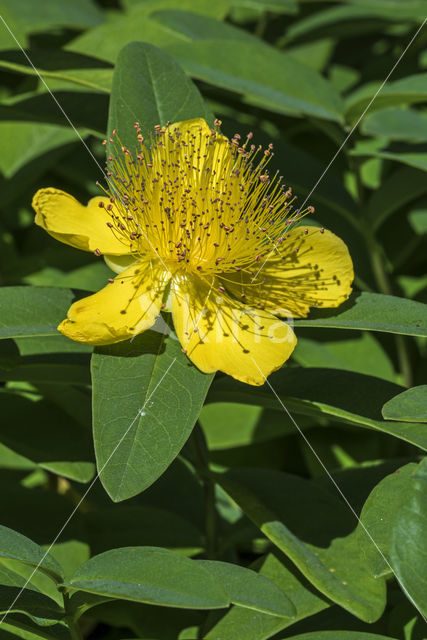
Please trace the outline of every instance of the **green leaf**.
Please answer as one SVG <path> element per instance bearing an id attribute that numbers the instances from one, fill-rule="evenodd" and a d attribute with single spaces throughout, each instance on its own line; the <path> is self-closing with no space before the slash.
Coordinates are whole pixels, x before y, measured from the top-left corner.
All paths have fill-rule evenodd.
<path id="1" fill-rule="evenodd" d="M 178 3 L 167 0 L 145 0 L 132 8 L 124 15 L 116 15 L 114 20 L 108 21 L 104 24 L 88 31 L 65 46 L 68 50 L 100 58 L 114 63 L 120 51 L 129 43 L 141 41 L 161 47 L 190 38 L 178 30 L 161 25 L 150 17 L 153 12 L 173 9 L 188 10 L 195 14 L 221 19 L 228 9 L 228 5 L 223 0 L 213 3 L 208 0 L 182 0 Z M 217 25 L 221 29 L 221 22 Z"/>
<path id="2" fill-rule="evenodd" d="M 4 526 L 0 525 L 0 557 L 14 559 L 31 566 L 36 567 L 56 582 L 62 581 L 62 570 L 58 563 L 46 552 L 38 545 L 30 539 L 15 531 Z"/>
<path id="3" fill-rule="evenodd" d="M 320 631 L 318 632 L 312 632 L 294 636 L 287 636 L 287 640 L 395 640 L 389 636 L 367 633 L 356 631 Z"/>
<path id="4" fill-rule="evenodd" d="M 419 102 L 425 102 L 427 98 L 427 73 L 420 73 L 403 78 L 399 80 L 388 82 L 381 90 L 373 102 L 369 109 L 369 114 L 387 107 L 412 104 Z M 346 108 L 345 115 L 347 120 L 354 122 L 359 118 L 381 85 L 378 83 L 370 83 L 357 89 L 350 95 L 346 101 Z"/>
<path id="5" fill-rule="evenodd" d="M 15 452 L 50 472 L 55 473 L 80 482 L 87 482 L 94 476 L 94 465 L 91 459 L 91 447 L 89 430 L 61 411 L 44 400 L 31 400 L 15 393 L 2 390 L 0 394 L 0 405 L 2 413 L 5 419 L 0 438 L 2 443 Z M 57 429 L 60 423 L 62 429 Z M 37 423 L 37 430 L 33 427 Z"/>
<path id="6" fill-rule="evenodd" d="M 72 4 L 64 0 L 44 0 L 42 4 L 36 8 L 31 0 L 20 0 L 19 5 L 12 0 L 3 0 L 3 4 L 11 13 L 16 15 L 16 17 L 24 27 L 25 33 L 35 33 L 47 30 L 63 27 L 75 29 L 80 29 L 93 27 L 99 24 L 103 21 L 103 15 L 100 9 L 93 3 L 89 0 L 73 0 Z"/>
<path id="7" fill-rule="evenodd" d="M 136 138 L 134 123 L 140 122 L 145 136 L 157 124 L 165 125 L 167 121 L 176 122 L 199 116 L 209 121 L 211 116 L 198 90 L 173 59 L 169 55 L 153 46 L 145 43 L 133 42 L 128 45 L 120 52 L 114 74 L 108 125 L 108 130 L 117 129 L 122 142 L 131 149 L 135 148 Z"/>
<path id="8" fill-rule="evenodd" d="M 427 422 L 427 385 L 421 385 L 402 392 L 384 404 L 382 411 L 383 417 L 388 420 L 393 420 L 413 422 Z"/>
<path id="9" fill-rule="evenodd" d="M 406 142 L 427 142 L 427 114 L 413 109 L 397 108 L 392 107 L 378 111 L 367 116 L 363 121 L 361 127 L 361 131 L 365 134 L 387 138 L 391 140 L 400 140 Z"/>
<path id="10" fill-rule="evenodd" d="M 346 336 L 335 340 L 316 340 L 304 337 L 305 332 L 301 330 L 296 347 L 292 355 L 293 359 L 304 367 L 325 367 L 352 371 L 394 381 L 395 377 L 394 368 L 390 358 L 381 344 L 371 333 L 365 332 L 355 338 L 352 334 L 346 340 Z"/>
<path id="11" fill-rule="evenodd" d="M 288 28 L 285 35 L 280 41 L 281 46 L 297 40 L 309 37 L 313 39 L 324 37 L 338 36 L 342 38 L 346 36 L 356 36 L 368 32 L 377 30 L 378 24 L 373 18 L 378 16 L 378 9 L 368 6 L 353 6 L 339 6 L 326 9 L 322 11 L 316 11 L 297 21 Z M 392 20 L 399 20 L 390 11 Z"/>
<path id="12" fill-rule="evenodd" d="M 427 482 L 427 458 L 424 458 L 412 477 L 411 488 L 406 500 L 399 512 L 393 526 L 391 546 L 391 563 L 401 586 L 411 601 L 425 618 L 427 614 L 427 576 L 424 569 L 427 561 L 427 504 L 426 500 Z"/>
<path id="13" fill-rule="evenodd" d="M 57 81 L 55 95 L 75 127 L 95 132 L 95 135 L 105 137 L 105 113 L 108 109 L 108 95 L 104 92 L 96 92 L 85 86 L 71 87 L 66 86 L 71 78 L 67 76 L 67 80 Z M 36 91 L 0 99 L 0 120 L 11 121 L 48 123 L 52 125 L 64 126 L 64 117 L 49 92 L 40 89 Z M 109 69 L 110 85 L 112 77 L 112 69 Z M 4 65 L 4 61 L 0 60 L 0 67 Z M 22 66 L 22 73 L 26 72 Z M 60 88 L 61 81 L 64 87 Z M 95 77 L 95 71 L 91 72 Z M 49 80 L 49 85 L 53 81 Z M 54 281 L 53 286 L 57 286 Z"/>
<path id="14" fill-rule="evenodd" d="M 7 207 L 11 202 L 15 202 L 25 189 L 36 183 L 40 176 L 59 161 L 69 150 L 71 145 L 76 145 L 81 142 L 76 132 L 69 128 L 33 123 L 27 123 L 7 122 L 3 121 L 0 125 L 0 172 L 4 174 L 4 178 L 0 180 L 2 191 L 2 208 Z M 80 130 L 80 138 L 84 140 L 88 136 L 88 131 Z"/>
<path id="15" fill-rule="evenodd" d="M 166 47 L 167 51 L 173 54 L 187 72 L 194 77 L 219 87 L 242 94 L 251 103 L 276 112 L 300 116 L 304 114 L 340 122 L 342 110 L 340 98 L 333 88 L 321 75 L 301 64 L 289 56 L 261 43 L 257 46 L 243 41 L 235 41 L 214 38 L 206 40 L 175 44 Z"/>
<path id="16" fill-rule="evenodd" d="M 15 37 L 24 49 L 28 47 L 28 39 L 25 33 L 24 25 L 21 22 L 16 14 L 17 12 L 10 8 L 3 5 L 2 8 L 2 17 L 8 28 L 3 27 L 0 31 L 0 51 L 6 50 L 17 45 L 16 44 Z"/>
<path id="17" fill-rule="evenodd" d="M 296 0 L 231 0 L 232 7 L 245 8 L 253 9 L 259 11 L 270 11 L 276 13 L 298 13 L 298 5 Z"/>
<path id="18" fill-rule="evenodd" d="M 266 640 L 282 630 L 294 624 L 298 621 L 315 614 L 330 607 L 330 602 L 316 593 L 309 583 L 302 579 L 300 573 L 298 577 L 290 562 L 281 554 L 270 553 L 264 557 L 258 559 L 250 567 L 261 575 L 275 583 L 282 592 L 286 593 L 296 607 L 296 617 L 292 619 L 274 616 L 241 607 L 232 607 L 215 625 L 205 636 L 206 640 L 235 640 L 242 637 L 246 640 Z"/>
<path id="19" fill-rule="evenodd" d="M 57 326 L 66 316 L 67 311 L 74 299 L 74 295 L 71 290 L 51 287 L 1 287 L 0 292 L 0 304 L 2 311 L 0 319 L 0 338 L 10 338 L 30 336 L 58 336 Z"/>
<path id="20" fill-rule="evenodd" d="M 62 568 L 65 579 L 68 579 L 78 568 L 81 565 L 89 559 L 90 555 L 90 548 L 88 544 L 75 540 L 70 540 L 68 541 L 54 544 L 50 549 L 49 553 L 54 559 L 58 561 Z"/>
<path id="21" fill-rule="evenodd" d="M 78 569 L 70 581 L 64 584 L 70 589 L 86 591 L 90 593 L 151 604 L 197 609 L 223 608 L 229 606 L 229 601 L 225 592 L 213 576 L 196 562 L 171 551 L 155 547 L 129 547 L 108 551 L 92 558 Z"/>
<path id="22" fill-rule="evenodd" d="M 39 73 L 46 79 L 51 90 L 62 88 L 70 89 L 69 84 L 78 85 L 80 91 L 94 91 L 104 93 L 109 93 L 112 80 L 112 64 L 97 58 L 57 49 L 54 57 L 49 50 L 31 51 L 32 66 L 20 51 L 3 51 L 0 60 L 0 67 L 8 71 L 37 77 Z M 62 118 L 61 125 L 65 122 Z"/>
<path id="23" fill-rule="evenodd" d="M 311 42 L 298 45 L 287 49 L 287 53 L 294 59 L 300 63 L 320 73 L 325 68 L 329 61 L 333 52 L 335 45 L 334 40 L 325 38 Z"/>
<path id="24" fill-rule="evenodd" d="M 220 20 L 225 18 L 229 9 L 229 0 L 218 0 L 214 4 L 208 0 L 200 0 L 196 3 L 192 0 L 123 0 L 123 4 L 130 14 L 132 14 L 132 10 L 135 6 L 142 12 L 149 14 L 157 10 L 176 9 L 178 5 L 180 9 L 192 11 L 201 15 L 205 15 Z"/>
<path id="25" fill-rule="evenodd" d="M 294 618 L 296 611 L 291 601 L 286 595 L 274 582 L 250 569 L 226 562 L 199 560 L 198 564 L 207 570 L 223 587 L 229 596 L 231 603 L 250 609 L 275 616 Z"/>
<path id="26" fill-rule="evenodd" d="M 408 215 L 408 220 L 411 226 L 415 233 L 421 236 L 427 234 L 427 209 L 423 208 L 418 208 L 411 211 Z"/>
<path id="27" fill-rule="evenodd" d="M 56 354 L 56 358 L 62 358 L 62 355 L 71 354 L 90 354 L 93 350 L 93 346 L 73 341 L 58 332 L 56 334 L 43 336 L 19 336 L 14 338 L 14 342 L 17 346 L 20 354 L 24 360 L 28 356 L 45 356 L 48 354 Z M 31 287 L 21 287 L 22 292 L 28 291 Z M 64 314 L 66 315 L 67 309 L 64 304 Z"/>
<path id="28" fill-rule="evenodd" d="M 294 320 L 295 328 L 302 327 L 318 327 L 367 330 L 407 335 L 427 337 L 427 305 L 422 303 L 393 296 L 366 292 L 355 293 L 343 304 L 338 309 L 330 310 L 312 310 L 308 318 Z"/>
<path id="29" fill-rule="evenodd" d="M 199 418 L 199 421 L 206 437 L 209 449 L 211 451 L 247 446 L 253 443 L 261 443 L 276 439 L 294 432 L 292 426 L 286 425 L 278 412 L 270 409 L 265 409 L 260 406 L 227 402 L 216 402 L 203 405 Z"/>
<path id="30" fill-rule="evenodd" d="M 351 533 L 354 528 L 354 518 L 346 505 L 335 495 L 315 484 L 296 476 L 270 470 L 234 469 L 216 477 L 225 490 L 239 505 L 245 513 L 276 546 L 289 557 L 307 579 L 326 596 L 362 620 L 372 622 L 379 618 L 385 606 L 385 582 L 371 577 L 369 566 L 359 549 L 357 537 Z"/>
<path id="31" fill-rule="evenodd" d="M 193 40 L 202 40 L 210 38 L 218 38 L 230 40 L 251 42 L 255 47 L 260 41 L 254 36 L 245 30 L 237 28 L 229 24 L 221 22 L 212 18 L 188 11 L 176 10 L 168 10 L 156 11 L 151 14 L 151 19 L 157 23 L 165 27 L 172 32 L 176 32 L 182 35 L 184 39 Z"/>
<path id="32" fill-rule="evenodd" d="M 427 4 L 426 0 L 411 0 L 404 3 L 395 3 L 394 0 L 345 0 L 347 3 L 363 7 L 370 11 L 375 12 L 380 16 L 385 18 L 389 17 L 392 19 L 411 18 L 423 20 L 425 17 L 427 9 Z"/>
<path id="33" fill-rule="evenodd" d="M 360 517 L 362 525 L 358 524 L 359 547 L 363 549 L 372 569 L 374 577 L 385 576 L 391 574 L 390 561 L 390 552 L 391 536 L 394 523 L 407 499 L 411 487 L 413 474 L 417 467 L 413 462 L 398 469 L 381 480 L 372 490 L 363 506 Z M 371 537 L 366 534 L 366 529 Z M 371 542 L 373 538 L 375 545 Z"/>
<path id="34" fill-rule="evenodd" d="M 289 411 L 319 418 L 325 415 L 336 421 L 367 427 L 398 437 L 423 449 L 427 449 L 427 436 L 424 424 L 386 421 L 381 419 L 381 409 L 384 403 L 403 388 L 381 379 L 346 371 L 328 369 L 288 367 L 274 373 L 269 378 L 270 383 L 253 389 L 232 379 L 224 378 L 215 381 L 208 398 L 208 402 L 236 402 L 252 404 L 283 411 L 279 398 Z"/>
<path id="35" fill-rule="evenodd" d="M 62 624 L 57 624 L 47 627 L 41 627 L 21 616 L 8 619 L 2 623 L 2 627 L 0 631 L 0 640 L 15 640 L 20 637 L 23 640 L 72 640 L 71 636 L 67 628 Z"/>
<path id="36" fill-rule="evenodd" d="M 363 141 L 361 145 L 357 146 L 351 151 L 351 155 L 358 156 L 369 156 L 377 158 L 382 158 L 396 161 L 422 171 L 427 171 L 427 147 L 426 143 L 419 144 L 393 143 L 388 146 L 382 148 L 381 139 L 376 139 L 373 145 L 365 146 Z"/>
<path id="37" fill-rule="evenodd" d="M 111 270 L 107 267 L 104 261 L 98 261 L 78 268 L 71 271 L 65 272 L 53 267 L 46 267 L 23 278 L 23 282 L 37 286 L 48 286 L 66 288 L 73 288 L 96 292 L 104 287 L 108 279 L 112 274 Z"/>
<path id="38" fill-rule="evenodd" d="M 375 190 L 368 202 L 366 212 L 375 230 L 376 230 L 386 221 L 388 217 L 413 200 L 426 193 L 427 189 L 427 183 L 425 173 L 422 171 L 406 167 L 402 167 L 393 172 L 390 176 L 383 181 L 379 189 Z M 402 184 L 405 184 L 405 189 L 402 189 Z"/>
<path id="39" fill-rule="evenodd" d="M 202 373 L 192 364 L 182 352 L 180 343 L 171 336 L 152 331 L 147 331 L 132 341 L 97 349 L 92 358 L 94 442 L 98 468 L 101 480 L 107 492 L 114 501 L 124 500 L 141 492 L 153 483 L 167 468 L 180 451 L 191 432 L 213 377 Z"/>
<path id="40" fill-rule="evenodd" d="M 15 122 L 3 122 L 0 122 L 0 170 L 5 177 L 9 178 L 30 161 L 52 150 L 71 142 L 78 140 L 76 133 L 72 129 L 43 124 Z"/>
<path id="41" fill-rule="evenodd" d="M 21 578 L 19 586 L 10 586 L 0 585 L 0 616 L 5 613 L 12 614 L 22 614 L 29 618 L 36 624 L 42 626 L 49 626 L 63 619 L 65 614 L 63 610 L 52 600 L 46 596 L 31 589 L 21 589 L 26 582 Z"/>
<path id="42" fill-rule="evenodd" d="M 360 78 L 360 72 L 351 67 L 338 64 L 331 64 L 329 67 L 329 79 L 334 88 L 341 93 L 346 92 L 358 82 Z"/>

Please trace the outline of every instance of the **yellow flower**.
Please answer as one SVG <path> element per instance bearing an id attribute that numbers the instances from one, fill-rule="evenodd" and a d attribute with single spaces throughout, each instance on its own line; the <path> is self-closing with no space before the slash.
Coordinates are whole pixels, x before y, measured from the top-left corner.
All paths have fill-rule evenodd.
<path id="1" fill-rule="evenodd" d="M 73 340 L 96 345 L 105 345 L 125 340 L 153 326 L 162 309 L 171 311 L 176 332 L 185 353 L 201 371 L 208 373 L 220 370 L 246 383 L 258 385 L 289 358 L 297 342 L 291 326 L 276 317 L 304 317 L 312 306 L 336 307 L 350 295 L 354 269 L 346 245 L 333 233 L 317 227 L 304 227 L 297 223 L 311 208 L 291 214 L 292 193 L 284 187 L 278 174 L 270 175 L 267 167 L 272 155 L 272 145 L 264 151 L 251 143 L 252 133 L 243 142 L 237 134 L 230 141 L 219 132 L 219 121 L 212 131 L 203 119 L 195 119 L 161 128 L 156 126 L 149 146 L 145 143 L 136 122 L 137 151 L 133 154 L 121 145 L 115 131 L 110 139 L 111 156 L 107 160 L 107 196 L 92 198 L 86 207 L 64 192 L 51 188 L 39 190 L 33 200 L 37 223 L 58 240 L 104 257 L 108 265 L 119 274 L 100 291 L 73 304 L 58 330 Z"/>

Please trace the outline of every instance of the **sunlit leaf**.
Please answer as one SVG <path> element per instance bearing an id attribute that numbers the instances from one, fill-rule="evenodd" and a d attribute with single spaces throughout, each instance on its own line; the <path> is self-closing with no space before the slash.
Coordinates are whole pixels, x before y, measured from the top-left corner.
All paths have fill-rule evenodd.
<path id="1" fill-rule="evenodd" d="M 243 384 L 231 379 L 222 379 L 215 382 L 207 399 L 216 402 L 238 402 L 258 405 L 282 411 L 286 420 L 285 406 L 290 412 L 317 417 L 326 416 L 337 421 L 370 428 L 396 437 L 411 443 L 425 450 L 427 449 L 427 437 L 425 425 L 421 423 L 399 422 L 382 420 L 381 411 L 383 404 L 400 391 L 402 387 L 381 379 L 346 371 L 316 368 L 304 368 L 288 367 L 274 373 L 269 377 L 269 383 L 250 389 Z"/>
<path id="2" fill-rule="evenodd" d="M 283 591 L 278 588 L 274 582 L 246 568 L 231 563 L 203 560 L 197 562 L 205 569 L 214 576 L 228 594 L 232 603 L 253 610 L 277 616 L 294 618 L 296 611 L 292 603 Z"/>
<path id="3" fill-rule="evenodd" d="M 91 593 L 117 598 L 168 606 L 200 609 L 220 608 L 229 606 L 228 597 L 218 581 L 198 563 L 171 551 L 155 547 L 127 547 L 127 548 L 111 550 L 92 558 L 79 568 L 66 585 L 70 589 L 87 591 Z"/>
<path id="4" fill-rule="evenodd" d="M 143 43 L 131 43 L 120 52 L 115 71 L 110 106 L 108 130 L 117 129 L 122 142 L 131 149 L 135 146 L 135 135 L 134 122 L 140 122 L 144 136 L 157 124 L 166 125 L 167 121 L 176 122 L 199 116 L 209 120 L 213 119 L 197 89 L 172 58 L 156 47 Z"/>
<path id="5" fill-rule="evenodd" d="M 383 406 L 382 413 L 385 419 L 413 422 L 427 422 L 427 385 L 421 385 L 404 391 L 390 400 Z"/>
<path id="6" fill-rule="evenodd" d="M 235 469 L 217 476 L 218 480 L 223 487 L 270 540 L 291 559 L 308 580 L 326 596 L 365 621 L 374 621 L 380 616 L 385 605 L 385 585 L 383 581 L 371 577 L 368 565 L 359 550 L 356 537 L 351 534 L 353 527 L 352 514 L 338 496 L 296 476 L 269 470 Z"/>
<path id="7" fill-rule="evenodd" d="M 8 528 L 0 525 L 0 557 L 18 560 L 27 565 L 38 568 L 56 582 L 61 581 L 62 577 L 62 571 L 60 566 L 52 557 L 33 541 L 19 533 Z"/>
<path id="8" fill-rule="evenodd" d="M 427 305 L 418 302 L 397 297 L 374 293 L 363 292 L 353 294 L 348 301 L 335 310 L 312 310 L 308 318 L 295 320 L 295 327 L 316 327 L 367 330 L 390 333 L 427 337 Z"/>
<path id="9" fill-rule="evenodd" d="M 212 375 L 203 374 L 190 363 L 177 340 L 153 331 L 148 331 L 132 341 L 97 349 L 92 360 L 94 438 L 98 469 L 102 483 L 109 494 L 116 502 L 135 495 L 148 487 L 163 473 L 180 451 L 191 432 L 212 379 Z M 171 413 L 171 403 L 175 409 Z"/>
<path id="10" fill-rule="evenodd" d="M 427 74 L 421 73 L 405 77 L 401 79 L 388 82 L 381 90 L 369 108 L 369 113 L 392 106 L 404 104 L 412 104 L 425 101 L 427 94 L 427 86 L 426 82 Z M 346 118 L 351 121 L 355 121 L 363 112 L 374 96 L 381 85 L 378 83 L 370 83 L 355 90 L 348 98 L 346 102 Z"/>
<path id="11" fill-rule="evenodd" d="M 411 488 L 406 500 L 398 514 L 393 526 L 391 548 L 391 561 L 399 582 L 411 601 L 425 618 L 427 614 L 427 604 L 425 596 L 427 588 L 427 578 L 423 568 L 426 564 L 427 554 L 426 542 L 427 538 L 427 507 L 425 498 L 427 487 L 427 459 L 426 457 L 412 476 Z"/>

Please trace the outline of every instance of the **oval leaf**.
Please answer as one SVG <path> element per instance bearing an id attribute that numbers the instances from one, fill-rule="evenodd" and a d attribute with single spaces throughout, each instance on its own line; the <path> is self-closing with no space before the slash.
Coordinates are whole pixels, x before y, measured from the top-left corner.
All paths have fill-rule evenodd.
<path id="1" fill-rule="evenodd" d="M 15 613 L 24 615 L 29 618 L 36 624 L 42 626 L 49 626 L 54 624 L 64 618 L 65 612 L 50 598 L 29 588 L 22 591 L 22 587 L 18 587 L 0 585 L 0 619 L 2 614 L 11 614 Z"/>
<path id="2" fill-rule="evenodd" d="M 326 415 L 335 420 L 371 428 L 394 436 L 427 450 L 427 435 L 425 425 L 420 423 L 385 421 L 381 419 L 381 409 L 384 403 L 403 389 L 399 385 L 377 378 L 348 371 L 319 368 L 283 368 L 269 377 L 269 383 L 251 389 L 233 379 L 223 378 L 216 380 L 209 395 L 209 402 L 232 402 L 252 404 L 283 411 L 283 403 L 292 411 L 308 416 L 321 417 Z"/>
<path id="3" fill-rule="evenodd" d="M 340 97 L 331 86 L 321 75 L 292 58 L 263 43 L 256 45 L 242 40 L 236 41 L 213 38 L 205 40 L 173 44 L 166 48 L 180 63 L 186 71 L 194 77 L 219 87 L 243 94 L 251 103 L 281 113 L 297 115 L 306 114 L 330 120 L 340 121 L 342 112 Z"/>
<path id="4" fill-rule="evenodd" d="M 369 114 L 384 108 L 402 104 L 414 104 L 420 102 L 424 102 L 427 98 L 427 84 L 426 82 L 427 76 L 426 72 L 409 76 L 395 81 L 389 82 L 384 86 L 369 108 Z M 369 83 L 355 90 L 348 98 L 346 102 L 346 118 L 353 123 L 363 112 L 380 86 L 380 83 Z"/>
<path id="5" fill-rule="evenodd" d="M 94 557 L 80 567 L 69 582 L 65 584 L 68 588 L 111 597 L 158 605 L 196 609 L 207 609 L 228 607 L 230 603 L 225 591 L 212 575 L 196 562 L 171 551 L 155 547 L 128 547 L 109 551 Z"/>
<path id="6" fill-rule="evenodd" d="M 57 582 L 62 581 L 62 570 L 59 564 L 37 544 L 28 538 L 17 532 L 4 526 L 0 525 L 0 557 L 13 559 L 34 567 L 37 567 L 51 578 Z"/>
<path id="7" fill-rule="evenodd" d="M 182 352 L 180 343 L 175 339 L 153 331 L 147 331 L 134 340 L 96 350 L 92 358 L 93 402 L 93 424 L 95 451 L 101 480 L 106 490 L 114 501 L 124 500 L 139 493 L 148 487 L 163 473 L 180 451 L 189 436 L 200 411 L 213 376 L 201 373 Z"/>
<path id="8" fill-rule="evenodd" d="M 289 557 L 307 579 L 327 597 L 366 622 L 372 622 L 378 619 L 383 611 L 386 603 L 385 582 L 381 579 L 375 579 L 371 574 L 370 567 L 358 546 L 358 538 L 354 534 L 354 517 L 340 498 L 312 482 L 289 474 L 269 470 L 249 469 L 234 469 L 224 474 L 217 474 L 218 482 L 268 538 L 284 553 Z"/>
<path id="9" fill-rule="evenodd" d="M 270 553 L 265 556 L 258 558 L 252 566 L 260 575 L 264 576 L 277 585 L 281 591 L 291 595 L 297 611 L 296 617 L 291 619 L 272 615 L 237 606 L 230 608 L 204 637 L 204 640 L 236 640 L 241 638 L 247 640 L 263 640 L 271 638 L 284 629 L 299 621 L 314 615 L 326 609 L 331 606 L 331 602 L 312 589 L 310 584 L 304 580 L 304 585 L 299 581 L 300 577 L 286 558 L 279 554 Z"/>
<path id="10" fill-rule="evenodd" d="M 363 292 L 354 294 L 337 310 L 312 310 L 308 318 L 295 320 L 295 326 L 336 328 L 379 331 L 380 332 L 427 337 L 427 305 L 419 302 L 393 296 L 374 293 Z"/>
<path id="11" fill-rule="evenodd" d="M 211 573 L 218 582 L 222 584 L 232 603 L 246 608 L 276 616 L 293 618 L 296 613 L 295 607 L 291 601 L 286 595 L 274 582 L 250 569 L 237 565 L 225 562 L 202 560 L 197 563 Z"/>
<path id="12" fill-rule="evenodd" d="M 427 385 L 421 385 L 402 392 L 384 404 L 382 411 L 383 417 L 388 420 L 392 420 L 414 422 L 427 422 Z"/>
<path id="13" fill-rule="evenodd" d="M 30 336 L 58 336 L 57 326 L 64 318 L 69 307 L 72 303 L 75 296 L 71 290 L 52 287 L 17 287 L 1 287 L 0 292 L 0 306 L 2 311 L 0 321 L 0 338 L 10 338 Z"/>
<path id="14" fill-rule="evenodd" d="M 173 58 L 163 51 L 152 45 L 146 43 L 134 42 L 129 44 L 120 52 L 114 72 L 108 126 L 108 132 L 117 129 L 121 142 L 131 149 L 135 148 L 136 138 L 134 123 L 138 120 L 145 136 L 157 124 L 165 125 L 167 121 L 176 122 L 196 117 L 204 117 L 208 122 L 212 119 L 212 115 L 205 105 L 199 91 Z"/>
<path id="15" fill-rule="evenodd" d="M 348 631 L 321 631 L 317 632 L 308 633 L 296 636 L 287 636 L 287 640 L 395 640 L 388 636 L 368 633 Z"/>
<path id="16" fill-rule="evenodd" d="M 391 541 L 391 562 L 399 582 L 411 601 L 421 613 L 425 619 L 427 615 L 427 575 L 425 569 L 427 557 L 427 503 L 426 499 L 427 487 L 427 458 L 424 458 L 412 477 L 411 489 L 404 504 L 398 514 L 393 527 Z"/>

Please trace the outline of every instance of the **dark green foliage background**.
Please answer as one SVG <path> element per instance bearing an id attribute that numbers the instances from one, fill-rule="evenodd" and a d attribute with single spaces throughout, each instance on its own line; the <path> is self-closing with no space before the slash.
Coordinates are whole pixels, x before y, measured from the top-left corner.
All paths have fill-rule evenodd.
<path id="1" fill-rule="evenodd" d="M 93 640 L 392 640 L 424 640 L 427 636 L 427 466 L 423 453 L 427 447 L 427 242 L 427 29 L 422 28 L 368 111 L 364 110 L 427 16 L 427 0 L 42 0 L 1 0 L 0 5 L 0 387 L 0 613 L 0 639 Z M 221 375 L 206 377 L 189 364 L 173 335 L 149 331 L 132 342 L 97 350 L 66 340 L 55 330 L 73 300 L 102 287 L 111 273 L 101 259 L 58 243 L 33 224 L 31 197 L 39 187 L 63 188 L 84 202 L 100 192 L 106 132 L 117 126 L 122 139 L 131 147 L 136 119 L 145 133 L 156 124 L 201 116 L 212 122 L 213 114 L 222 120 L 225 135 L 253 131 L 257 143 L 275 142 L 274 163 L 298 197 L 316 207 L 311 223 L 327 226 L 347 242 L 356 267 L 355 292 L 339 310 L 316 312 L 294 324 L 299 342 L 290 362 L 270 377 L 271 387 L 252 388 Z M 335 159 L 335 154 L 355 125 L 354 131 Z"/>

